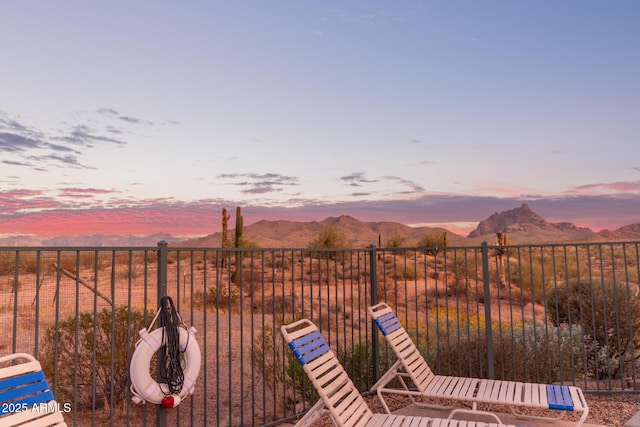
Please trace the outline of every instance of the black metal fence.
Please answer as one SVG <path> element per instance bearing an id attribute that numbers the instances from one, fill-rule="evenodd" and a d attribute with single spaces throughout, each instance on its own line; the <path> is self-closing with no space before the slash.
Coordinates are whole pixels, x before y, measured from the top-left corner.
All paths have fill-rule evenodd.
<path id="1" fill-rule="evenodd" d="M 0 353 L 29 352 L 40 359 L 58 401 L 70 404 L 72 411 L 64 416 L 70 425 L 276 425 L 299 416 L 313 405 L 317 397 L 281 339 L 280 325 L 304 317 L 316 322 L 358 387 L 365 393 L 394 360 L 391 353 L 374 329 L 365 309 L 382 300 L 392 306 L 435 372 L 442 374 L 579 385 L 588 393 L 636 393 L 640 352 L 639 242 L 422 248 L 266 249 L 173 248 L 161 241 L 157 247 L 64 248 L 0 247 Z M 132 403 L 128 369 L 140 328 L 148 326 L 157 310 L 160 297 L 171 296 L 184 322 L 194 326 L 203 359 L 194 394 L 173 410 Z"/>

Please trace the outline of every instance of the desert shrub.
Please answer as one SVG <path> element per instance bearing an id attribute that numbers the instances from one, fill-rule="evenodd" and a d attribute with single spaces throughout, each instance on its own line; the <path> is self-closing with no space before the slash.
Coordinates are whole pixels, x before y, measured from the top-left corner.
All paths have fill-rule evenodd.
<path id="1" fill-rule="evenodd" d="M 60 267 L 75 274 L 83 270 L 91 270 L 95 269 L 96 263 L 101 264 L 110 264 L 110 256 L 105 254 L 100 255 L 95 251 L 84 251 L 70 252 L 65 251 L 60 253 L 59 262 Z"/>
<path id="2" fill-rule="evenodd" d="M 620 378 L 627 366 L 639 357 L 637 349 L 640 345 L 640 334 L 629 333 L 640 323 L 640 299 L 631 293 L 627 286 L 608 281 L 594 281 L 587 283 L 573 281 L 564 286 L 558 286 L 549 293 L 546 303 L 547 312 L 552 323 L 557 326 L 563 324 L 580 325 L 586 335 L 590 336 L 592 341 L 588 357 L 592 372 L 596 379 Z M 617 334 L 612 331 L 621 331 Z"/>
<path id="3" fill-rule="evenodd" d="M 106 308 L 99 312 L 84 312 L 75 317 L 70 317 L 47 328 L 39 358 L 46 376 L 52 380 L 56 377 L 57 383 L 56 396 L 58 400 L 72 402 L 75 396 L 78 400 L 76 410 L 107 407 L 113 402 L 114 407 L 125 402 L 128 385 L 128 359 L 134 352 L 139 330 L 145 326 L 144 321 L 152 319 L 153 313 L 147 313 L 147 319 L 141 311 L 131 311 L 125 306 L 120 306 L 113 312 Z M 95 392 L 95 400 L 91 399 Z M 112 356 L 112 347 L 115 351 Z"/>
<path id="4" fill-rule="evenodd" d="M 582 367 L 581 361 L 584 360 L 584 338 L 581 327 L 564 325 L 557 327 L 550 326 L 546 327 L 530 322 L 499 323 L 493 321 L 492 326 L 494 371 L 496 379 L 543 382 L 574 381 L 576 374 L 572 369 L 577 366 Z M 487 350 L 485 316 L 477 314 L 468 316 L 451 309 L 441 308 L 435 314 L 436 318 L 430 323 L 428 335 L 424 334 L 421 342 L 415 341 L 424 352 L 425 358 L 433 370 L 442 375 L 453 375 L 485 377 L 487 372 Z M 427 342 L 425 336 L 429 337 Z"/>
<path id="5" fill-rule="evenodd" d="M 43 256 L 38 257 L 38 253 L 35 251 L 0 251 L 0 274 L 5 275 L 14 274 L 17 268 L 19 273 L 26 274 L 35 274 L 39 270 L 41 274 L 45 274 L 51 270 L 51 260 Z"/>
<path id="6" fill-rule="evenodd" d="M 291 403 L 305 402 L 309 405 L 311 405 L 319 399 L 319 397 L 312 383 L 304 371 L 302 366 L 293 353 L 288 348 L 285 354 L 286 362 L 286 382 L 290 388 L 290 399 Z"/>
<path id="7" fill-rule="evenodd" d="M 421 237 L 417 243 L 415 247 L 424 248 L 424 253 L 433 254 L 437 254 L 439 248 L 447 246 L 446 233 L 438 234 L 426 234 Z"/>
<path id="8" fill-rule="evenodd" d="M 293 362 L 299 366 L 292 353 L 284 343 L 284 338 L 280 332 L 271 327 L 266 327 L 254 337 L 253 345 L 254 350 L 251 361 L 255 373 L 261 376 L 266 387 L 272 392 L 274 396 L 285 396 L 284 406 L 289 407 L 293 405 L 295 399 L 292 393 L 293 389 L 299 390 L 304 390 L 304 387 L 299 388 L 291 384 L 300 381 L 300 375 L 305 375 L 300 366 L 299 372 L 294 373 L 290 370 L 296 368 L 290 359 L 293 358 Z M 283 400 L 277 399 L 278 406 L 282 409 Z M 276 316 L 278 325 L 282 323 L 282 317 Z M 310 402 L 310 396 L 303 394 L 304 399 Z M 286 372 L 283 368 L 285 359 L 287 362 Z"/>
<path id="9" fill-rule="evenodd" d="M 456 292 L 457 295 L 461 295 L 466 294 L 470 276 L 472 271 L 473 265 L 470 265 L 468 261 L 463 257 L 455 257 L 453 261 L 454 263 L 454 274 L 453 278 Z"/>
<path id="10" fill-rule="evenodd" d="M 575 325 L 563 325 L 545 328 L 539 324 L 528 322 L 512 328 L 505 328 L 498 334 L 494 333 L 495 364 L 494 369 L 504 379 L 511 379 L 521 381 L 544 382 L 552 383 L 566 381 L 575 381 L 577 374 L 576 369 L 582 369 L 582 362 L 585 357 L 584 349 L 588 344 L 588 337 L 584 337 L 582 327 Z"/>
<path id="11" fill-rule="evenodd" d="M 0 274 L 9 274 L 15 270 L 15 252 L 4 251 L 0 251 Z"/>
<path id="12" fill-rule="evenodd" d="M 387 239 L 386 246 L 388 248 L 399 248 L 404 246 L 406 242 L 406 238 L 403 236 L 397 234 L 393 236 L 388 240 Z"/>
<path id="13" fill-rule="evenodd" d="M 547 293 L 544 287 L 542 265 L 539 257 L 534 257 L 529 253 L 520 253 L 514 258 L 508 258 L 505 262 L 505 276 L 508 283 L 519 288 L 522 292 L 530 295 L 538 303 L 544 303 L 543 296 Z M 497 276 L 497 272 L 491 271 L 489 280 L 499 284 L 500 280 Z M 548 263 L 544 266 L 548 266 Z"/>
<path id="14" fill-rule="evenodd" d="M 274 295 L 270 298 L 264 299 L 261 303 L 261 308 L 263 313 L 274 314 L 288 312 L 294 312 L 295 308 L 294 303 L 294 298 L 290 295 Z M 302 301 L 298 300 L 298 304 Z"/>
<path id="15" fill-rule="evenodd" d="M 405 264 L 396 264 L 395 269 L 395 278 L 398 279 L 415 280 L 419 278 L 419 274 L 416 270 L 413 265 Z"/>
<path id="16" fill-rule="evenodd" d="M 202 291 L 195 291 L 193 297 L 193 307 L 200 309 L 204 309 L 206 305 L 207 310 L 214 311 L 220 309 L 233 308 L 237 306 L 239 302 L 240 293 L 237 287 L 226 283 L 219 283 L 218 285 L 209 287 L 207 288 L 206 293 Z"/>
<path id="17" fill-rule="evenodd" d="M 276 403 L 280 410 L 292 408 L 299 402 L 305 402 L 311 405 L 318 399 L 311 383 L 293 353 L 285 343 L 284 338 L 280 331 L 270 326 L 265 326 L 254 338 L 251 362 L 255 373 L 261 376 L 265 386 L 276 396 L 284 396 L 284 400 L 278 399 Z M 277 326 L 295 321 L 276 314 L 273 321 Z M 293 317 L 297 320 L 302 318 L 301 313 L 297 312 Z"/>
<path id="18" fill-rule="evenodd" d="M 574 248 L 570 247 L 558 248 L 553 247 L 546 249 L 540 257 L 538 264 L 544 264 L 538 267 L 544 274 L 546 278 L 556 277 L 557 280 L 566 280 L 567 278 L 584 277 L 589 277 L 588 257 L 582 248 Z"/>
<path id="19" fill-rule="evenodd" d="M 346 239 L 345 235 L 334 226 L 330 225 L 322 229 L 318 234 L 316 238 L 309 243 L 308 248 L 324 248 L 329 249 L 342 248 L 346 246 Z"/>
<path id="20" fill-rule="evenodd" d="M 384 373 L 396 360 L 395 356 L 392 351 L 385 351 L 386 341 L 380 334 L 378 342 L 378 353 L 379 369 L 377 377 L 374 377 L 373 348 L 372 342 L 369 338 L 356 343 L 352 346 L 344 348 L 340 348 L 337 352 L 338 357 L 345 370 L 356 387 L 362 392 L 368 391 L 373 384 L 376 378 L 380 378 Z"/>
<path id="21" fill-rule="evenodd" d="M 241 243 L 241 248 L 256 249 L 257 249 L 261 248 L 260 244 L 256 241 L 248 238 L 247 237 L 243 237 Z M 234 243 L 235 245 L 235 240 Z"/>

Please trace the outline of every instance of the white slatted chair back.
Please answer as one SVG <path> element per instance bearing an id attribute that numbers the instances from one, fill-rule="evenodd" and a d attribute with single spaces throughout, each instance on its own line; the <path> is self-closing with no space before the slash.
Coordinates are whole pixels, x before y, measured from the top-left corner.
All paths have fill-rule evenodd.
<path id="1" fill-rule="evenodd" d="M 33 356 L 25 353 L 14 353 L 0 358 L 0 426 L 14 426 L 29 422 L 32 423 L 27 425 L 66 426 L 59 404 L 55 400 L 39 363 Z"/>

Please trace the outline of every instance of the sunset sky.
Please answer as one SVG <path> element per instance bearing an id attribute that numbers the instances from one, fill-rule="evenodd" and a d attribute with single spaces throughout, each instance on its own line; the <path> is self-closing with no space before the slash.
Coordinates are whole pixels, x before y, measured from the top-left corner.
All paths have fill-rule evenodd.
<path id="1" fill-rule="evenodd" d="M 65 235 L 170 233 L 175 236 L 201 236 L 220 230 L 220 209 L 242 206 L 245 225 L 263 219 L 306 221 L 347 214 L 364 221 L 394 221 L 412 225 L 440 225 L 465 235 L 488 215 L 525 204 L 551 222 L 566 221 L 598 231 L 640 222 L 640 2 L 635 0 L 603 1 L 226 1 L 102 1 L 3 1 L 0 16 L 0 235 L 61 236 Z"/>

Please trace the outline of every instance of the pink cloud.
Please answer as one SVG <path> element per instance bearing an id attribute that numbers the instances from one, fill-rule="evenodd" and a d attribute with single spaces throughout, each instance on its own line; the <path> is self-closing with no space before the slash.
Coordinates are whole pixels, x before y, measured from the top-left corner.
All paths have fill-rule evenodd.
<path id="1" fill-rule="evenodd" d="M 4 216 L 11 215 L 16 212 L 28 210 L 38 210 L 59 207 L 59 203 L 53 197 L 45 196 L 43 192 L 38 190 L 29 190 L 17 189 L 1 192 L 0 193 L 0 210 Z"/>
<path id="2" fill-rule="evenodd" d="M 571 188 L 564 192 L 564 194 L 571 195 L 605 194 L 618 193 L 635 193 L 640 192 L 640 182 L 616 182 L 612 183 L 600 183 L 577 186 Z"/>
<path id="3" fill-rule="evenodd" d="M 28 234 L 48 237 L 70 235 L 113 234 L 147 235 L 162 232 L 178 235 L 195 235 L 214 231 L 212 225 L 217 218 L 213 210 L 203 211 L 192 206 L 187 208 L 166 206 L 158 207 L 130 207 L 111 209 L 100 208 L 82 209 L 57 209 L 17 215 L 8 218 L 0 216 L 0 233 L 7 234 Z"/>
<path id="4" fill-rule="evenodd" d="M 294 207 L 248 205 L 214 199 L 185 202 L 168 199 L 134 201 L 126 199 L 113 199 L 98 207 L 72 208 L 69 204 L 41 196 L 39 192 L 18 190 L 0 194 L 0 235 L 33 235 L 45 237 L 94 234 L 141 235 L 167 233 L 176 236 L 202 236 L 221 230 L 221 211 L 224 206 L 232 216 L 231 223 L 235 221 L 235 207 L 241 205 L 245 226 L 261 220 L 318 221 L 330 216 L 350 215 L 362 221 L 391 221 L 409 224 L 429 223 L 452 224 L 451 231 L 457 230 L 456 223 L 476 223 L 494 213 L 515 208 L 526 202 L 536 212 L 551 222 L 569 222 L 598 231 L 604 228 L 613 229 L 640 221 L 640 195 L 610 196 L 564 196 L 552 198 L 509 198 L 444 195 L 431 195 L 409 200 L 375 201 L 359 201 L 335 203 L 324 203 L 308 200 Z"/>

